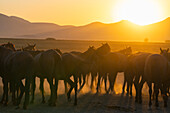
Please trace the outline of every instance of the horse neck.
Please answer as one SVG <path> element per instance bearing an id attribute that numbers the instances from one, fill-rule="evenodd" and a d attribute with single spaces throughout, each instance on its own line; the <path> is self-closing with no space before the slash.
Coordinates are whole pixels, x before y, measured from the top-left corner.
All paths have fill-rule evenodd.
<path id="1" fill-rule="evenodd" d="M 81 54 L 81 57 L 86 58 L 88 57 L 93 53 L 89 52 L 89 50 L 85 51 L 85 52 Z"/>
<path id="2" fill-rule="evenodd" d="M 123 54 L 127 56 L 132 55 L 128 53 L 126 49 L 123 50 L 121 50 L 117 52 Z"/>

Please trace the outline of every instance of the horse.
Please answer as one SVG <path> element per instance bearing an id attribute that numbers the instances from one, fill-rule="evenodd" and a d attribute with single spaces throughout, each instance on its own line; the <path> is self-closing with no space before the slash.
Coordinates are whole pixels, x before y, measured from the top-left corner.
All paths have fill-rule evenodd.
<path id="1" fill-rule="evenodd" d="M 154 92 L 156 95 L 156 101 L 155 106 L 157 107 L 159 106 L 158 99 L 159 89 L 160 89 L 163 96 L 164 103 L 164 107 L 167 107 L 167 103 L 168 99 L 167 94 L 167 88 L 170 81 L 170 76 L 168 76 L 168 61 L 163 55 L 157 54 L 152 54 L 148 56 L 146 60 L 144 71 L 144 75 L 143 76 L 144 82 L 142 83 L 147 82 L 149 89 L 149 106 L 150 108 L 152 104 L 151 100 L 152 92 L 152 83 L 154 83 Z"/>
<path id="2" fill-rule="evenodd" d="M 21 91 L 16 104 L 19 105 L 21 101 L 22 97 L 25 91 L 25 99 L 23 108 L 26 109 L 28 105 L 29 101 L 29 95 L 30 81 L 32 74 L 33 76 L 34 68 L 34 60 L 32 56 L 27 52 L 14 52 L 13 50 L 6 48 L 2 46 L 0 46 L 0 60 L 1 70 L 1 74 L 3 81 L 4 87 L 3 85 L 3 90 L 4 92 L 2 102 L 4 98 L 5 100 L 5 105 L 7 105 L 8 101 L 8 82 L 10 82 L 12 91 L 12 99 L 15 105 L 15 91 L 16 85 L 19 86 Z M 24 79 L 25 77 L 25 87 L 23 84 L 21 80 Z"/>
<path id="3" fill-rule="evenodd" d="M 169 47 L 168 49 L 164 49 L 164 51 L 161 47 L 160 50 L 161 51 L 160 54 L 166 57 L 169 62 L 170 62 L 170 58 Z M 169 89 L 170 91 L 170 87 L 169 85 L 168 92 L 170 95 Z M 169 64 L 169 66 L 170 66 L 170 65 Z M 170 73 L 169 74 L 170 76 Z"/>
<path id="4" fill-rule="evenodd" d="M 116 78 L 118 72 L 124 72 L 125 75 L 127 75 L 126 69 L 127 67 L 127 60 L 128 62 L 126 54 L 122 54 L 127 51 L 126 50 L 125 48 L 125 50 L 121 50 L 122 53 L 121 54 L 118 50 L 118 52 L 110 52 L 105 55 L 102 56 L 99 61 L 99 75 L 98 80 L 97 91 L 98 93 L 98 88 L 100 85 L 100 80 L 101 76 L 104 78 L 105 88 L 106 93 L 110 93 L 108 92 L 110 91 L 114 93 L 114 85 Z M 106 86 L 107 82 L 107 77 L 108 77 L 110 85 L 108 89 L 108 91 Z M 130 47 L 126 49 L 128 50 L 132 51 Z"/>
<path id="5" fill-rule="evenodd" d="M 79 82 L 80 86 L 79 91 L 79 93 L 84 86 L 85 84 L 85 79 L 87 74 L 88 76 L 91 70 L 91 67 L 82 67 L 82 65 L 80 69 L 82 69 L 78 71 L 80 71 L 80 74 L 78 78 L 79 78 Z M 87 61 L 88 58 L 92 56 L 91 55 L 95 52 L 95 50 L 94 46 L 89 46 L 88 50 L 84 52 L 83 53 L 74 51 L 70 52 L 70 53 L 78 56 Z M 81 77 L 83 77 L 83 84 L 81 78 Z M 91 62 L 90 60 L 89 64 Z"/>
<path id="6" fill-rule="evenodd" d="M 35 84 L 35 78 L 36 76 L 40 78 L 40 88 L 42 95 L 42 103 L 45 103 L 44 89 L 43 87 L 44 79 L 47 78 L 47 80 L 50 85 L 51 92 L 51 96 L 49 100 L 49 105 L 55 105 L 56 96 L 54 96 L 55 91 L 53 87 L 57 86 L 58 84 L 58 76 L 60 79 L 63 74 L 58 70 L 61 70 L 61 56 L 62 52 L 58 49 L 49 49 L 51 50 L 43 51 L 37 51 L 39 50 L 33 51 L 26 51 L 28 52 L 34 57 L 35 61 L 35 65 L 36 67 L 34 75 L 32 78 L 32 83 L 31 81 L 32 89 L 32 96 L 31 103 L 35 102 L 34 101 L 34 94 L 36 85 Z M 56 83 L 53 83 L 53 79 L 55 79 Z"/>
<path id="7" fill-rule="evenodd" d="M 164 51 L 161 47 L 160 50 L 161 51 L 160 54 L 166 57 L 169 62 L 170 62 L 170 58 L 169 47 L 168 49 L 164 49 Z"/>
<path id="8" fill-rule="evenodd" d="M 130 85 L 131 88 L 132 84 L 133 82 L 134 84 L 136 92 L 135 101 L 136 102 L 142 103 L 140 102 L 142 102 L 141 91 L 143 86 L 142 82 L 141 82 L 142 80 L 143 81 L 144 70 L 146 58 L 152 53 L 140 52 L 139 52 L 134 54 L 133 54 L 128 57 L 128 65 L 129 65 L 127 70 L 130 76 L 127 77 L 129 81 Z M 140 79 L 141 78 L 141 81 L 140 82 Z"/>

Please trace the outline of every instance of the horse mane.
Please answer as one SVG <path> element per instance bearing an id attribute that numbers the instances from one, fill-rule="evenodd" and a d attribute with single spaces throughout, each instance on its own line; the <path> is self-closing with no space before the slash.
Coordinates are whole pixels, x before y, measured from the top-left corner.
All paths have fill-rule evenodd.
<path id="1" fill-rule="evenodd" d="M 62 51 L 60 49 L 56 48 L 57 49 L 53 49 L 55 50 L 61 55 L 62 55 Z"/>

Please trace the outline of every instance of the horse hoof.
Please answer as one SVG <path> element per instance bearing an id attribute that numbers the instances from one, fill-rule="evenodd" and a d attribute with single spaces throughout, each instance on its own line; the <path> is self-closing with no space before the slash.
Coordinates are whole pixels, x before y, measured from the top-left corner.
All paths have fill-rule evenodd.
<path id="1" fill-rule="evenodd" d="M 15 102 L 12 103 L 14 104 L 12 105 L 17 106 L 17 103 Z"/>
<path id="2" fill-rule="evenodd" d="M 74 106 L 77 106 L 77 103 L 74 103 Z"/>
<path id="3" fill-rule="evenodd" d="M 3 104 L 4 102 L 5 101 L 1 101 L 0 104 Z"/>
<path id="4" fill-rule="evenodd" d="M 55 107 L 56 105 L 56 103 L 53 103 L 51 106 Z"/>
<path id="5" fill-rule="evenodd" d="M 6 102 L 5 101 L 4 106 L 7 106 L 9 104 Z"/>
<path id="6" fill-rule="evenodd" d="M 34 102 L 35 101 L 31 101 L 30 104 L 33 104 Z"/>
<path id="7" fill-rule="evenodd" d="M 139 100 L 139 104 L 142 104 L 142 100 Z"/>
<path id="8" fill-rule="evenodd" d="M 156 102 L 155 107 L 159 107 L 159 104 L 157 103 Z"/>
<path id="9" fill-rule="evenodd" d="M 69 97 L 68 102 L 71 102 L 71 98 L 70 99 Z"/>
<path id="10" fill-rule="evenodd" d="M 27 108 L 26 104 L 25 106 L 24 104 L 23 109 L 26 110 Z"/>
<path id="11" fill-rule="evenodd" d="M 18 106 L 14 109 L 20 109 L 20 107 Z"/>
<path id="12" fill-rule="evenodd" d="M 164 103 L 164 107 L 167 108 L 167 103 Z"/>
<path id="13" fill-rule="evenodd" d="M 46 103 L 44 99 L 41 103 L 43 104 Z"/>

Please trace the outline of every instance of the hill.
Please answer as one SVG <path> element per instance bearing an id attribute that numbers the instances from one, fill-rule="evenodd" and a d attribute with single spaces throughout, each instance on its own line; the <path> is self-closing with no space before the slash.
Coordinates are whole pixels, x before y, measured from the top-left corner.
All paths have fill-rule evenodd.
<path id="1" fill-rule="evenodd" d="M 44 38 L 50 37 L 58 39 L 79 40 L 107 40 L 136 41 L 143 41 L 146 37 L 151 41 L 160 41 L 169 40 L 170 38 L 170 17 L 160 22 L 144 26 L 140 26 L 132 23 L 126 20 L 124 20 L 120 21 L 120 22 L 107 24 L 99 22 L 94 22 L 87 25 L 75 27 L 76 26 L 62 26 L 50 23 L 32 23 L 28 21 L 18 17 L 10 16 L 11 17 L 1 14 L 0 15 L 0 37 L 5 37 L 26 38 Z"/>

